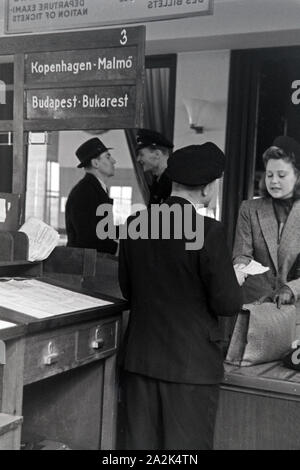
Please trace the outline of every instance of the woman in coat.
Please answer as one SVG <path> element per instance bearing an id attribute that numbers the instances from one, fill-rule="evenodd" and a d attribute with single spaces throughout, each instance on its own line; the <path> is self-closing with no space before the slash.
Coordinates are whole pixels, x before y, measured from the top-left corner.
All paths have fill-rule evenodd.
<path id="1" fill-rule="evenodd" d="M 236 234 L 233 255 L 234 264 L 236 270 L 254 260 L 269 268 L 264 274 L 248 276 L 243 286 L 244 303 L 270 298 L 278 303 L 276 305 L 295 303 L 300 297 L 299 257 L 300 249 L 300 144 L 290 137 L 281 136 L 276 138 L 272 146 L 265 151 L 263 158 L 265 167 L 264 194 L 263 198 L 245 201 L 241 204 L 236 230 Z"/>

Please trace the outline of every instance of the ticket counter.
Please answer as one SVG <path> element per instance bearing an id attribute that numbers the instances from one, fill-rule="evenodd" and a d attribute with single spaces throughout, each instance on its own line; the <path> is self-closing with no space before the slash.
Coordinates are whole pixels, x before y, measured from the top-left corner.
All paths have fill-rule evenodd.
<path id="1" fill-rule="evenodd" d="M 300 450 L 300 373 L 282 366 L 280 362 L 273 362 L 249 367 L 226 366 L 225 378 L 221 387 L 220 400 L 215 432 L 215 439 L 214 448 L 220 450 Z"/>
<path id="2" fill-rule="evenodd" d="M 42 448 L 45 442 L 55 442 L 62 443 L 72 449 L 113 449 L 115 445 L 118 389 L 116 363 L 121 334 L 122 313 L 127 307 L 126 301 L 122 300 L 79 287 L 75 288 L 56 279 L 53 273 L 51 278 L 45 275 L 43 263 L 7 262 L 0 264 L 0 275 L 21 276 L 44 282 L 51 287 L 68 287 L 68 294 L 82 293 L 103 301 L 103 305 L 39 319 L 1 306 L 0 311 L 0 320 L 15 323 L 13 327 L 0 329 L 0 340 L 5 347 L 0 367 L 0 449 L 30 449 Z M 51 262 L 46 269 L 50 275 Z M 101 287 L 105 289 L 104 280 Z"/>

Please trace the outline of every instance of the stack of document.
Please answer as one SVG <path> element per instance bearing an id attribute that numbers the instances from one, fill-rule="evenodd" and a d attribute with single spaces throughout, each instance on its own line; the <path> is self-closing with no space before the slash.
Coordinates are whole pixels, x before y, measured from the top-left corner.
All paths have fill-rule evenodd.
<path id="1" fill-rule="evenodd" d="M 56 246 L 58 245 L 59 235 L 57 231 L 42 221 L 36 218 L 31 217 L 27 220 L 19 230 L 27 235 L 29 242 L 29 254 L 28 261 L 41 261 L 47 258 Z"/>
<path id="2" fill-rule="evenodd" d="M 0 282 L 0 306 L 12 310 L 41 319 L 52 316 L 93 308 L 105 306 L 112 304 L 112 302 L 103 299 L 72 291 L 34 279 L 20 280 L 18 278 Z M 10 326 L 5 323 L 5 327 Z"/>

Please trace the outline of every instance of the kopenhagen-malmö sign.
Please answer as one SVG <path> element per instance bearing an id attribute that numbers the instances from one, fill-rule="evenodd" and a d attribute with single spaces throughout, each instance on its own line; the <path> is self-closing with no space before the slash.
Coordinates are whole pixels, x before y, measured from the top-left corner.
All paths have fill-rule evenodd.
<path id="1" fill-rule="evenodd" d="M 213 0 L 59 0 L 55 1 L 37 0 L 6 0 L 5 7 L 5 32 L 9 34 L 24 32 L 40 32 L 63 29 L 69 29 L 124 24 L 173 19 L 198 15 L 211 15 L 213 11 Z"/>

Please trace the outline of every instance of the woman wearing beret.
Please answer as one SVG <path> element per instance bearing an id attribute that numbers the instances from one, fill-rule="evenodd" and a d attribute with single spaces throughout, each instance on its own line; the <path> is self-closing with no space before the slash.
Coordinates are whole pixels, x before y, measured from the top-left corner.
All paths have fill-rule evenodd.
<path id="1" fill-rule="evenodd" d="M 233 256 L 234 263 L 236 270 L 254 260 L 270 268 L 264 274 L 248 276 L 243 286 L 244 303 L 270 298 L 279 305 L 295 303 L 300 297 L 299 261 L 300 245 L 300 144 L 290 137 L 281 136 L 276 138 L 272 146 L 265 151 L 263 158 L 265 167 L 264 196 L 258 199 L 245 201 L 241 204 L 237 225 Z"/>

